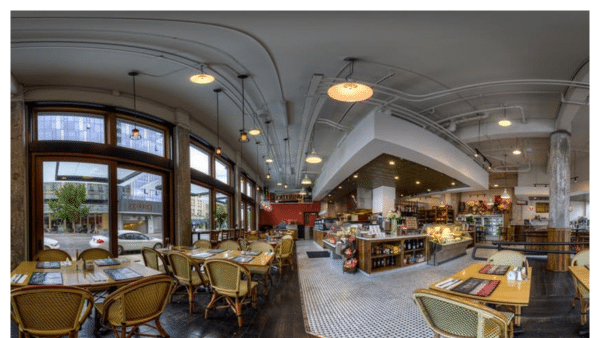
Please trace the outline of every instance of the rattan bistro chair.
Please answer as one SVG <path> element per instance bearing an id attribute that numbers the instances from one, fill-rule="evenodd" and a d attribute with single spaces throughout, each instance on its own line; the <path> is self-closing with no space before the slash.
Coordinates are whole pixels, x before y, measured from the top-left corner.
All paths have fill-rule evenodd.
<path id="1" fill-rule="evenodd" d="M 413 297 L 426 322 L 434 332 L 434 337 L 459 337 L 494 338 L 509 338 L 513 336 L 513 322 L 514 314 L 510 312 L 501 312 L 462 297 L 451 295 L 433 290 L 427 289 L 418 289 L 413 292 Z"/>
<path id="2" fill-rule="evenodd" d="M 207 240 L 200 239 L 193 243 L 194 248 L 201 249 L 211 249 L 212 247 L 211 241 Z"/>
<path id="3" fill-rule="evenodd" d="M 77 337 L 81 326 L 90 314 L 94 305 L 93 296 L 89 291 L 80 288 L 67 286 L 26 286 L 11 291 L 11 319 L 17 324 L 19 331 L 19 337 L 60 337 L 64 336 Z"/>
<path id="4" fill-rule="evenodd" d="M 205 311 L 205 319 L 208 319 L 210 309 L 215 308 L 231 308 L 238 317 L 238 323 L 240 327 L 243 325 L 242 310 L 242 306 L 250 302 L 249 297 L 250 297 L 253 308 L 257 308 L 257 290 L 256 288 L 258 283 L 251 280 L 251 274 L 248 269 L 237 263 L 224 259 L 210 259 L 204 263 L 213 291 L 213 296 Z M 216 303 L 221 299 L 225 300 L 226 305 L 217 306 Z M 243 280 L 243 275 L 248 276 Z"/>
<path id="5" fill-rule="evenodd" d="M 144 265 L 158 271 L 164 272 L 170 275 L 172 274 L 169 268 L 168 264 L 166 260 L 162 254 L 156 250 L 149 247 L 143 247 L 142 250 L 142 256 L 144 261 Z"/>
<path id="6" fill-rule="evenodd" d="M 271 273 L 271 263 L 267 266 L 262 267 L 256 266 L 248 266 L 250 273 L 254 276 L 261 276 L 263 285 L 263 292 L 265 296 L 268 294 L 268 283 L 269 279 L 271 287 L 273 284 Z M 272 245 L 266 242 L 255 242 L 249 245 L 248 249 L 252 251 L 269 252 L 274 252 L 274 249 Z"/>
<path id="7" fill-rule="evenodd" d="M 70 255 L 66 252 L 62 250 L 58 249 L 48 249 L 39 252 L 33 257 L 33 261 L 71 261 L 72 259 Z"/>
<path id="8" fill-rule="evenodd" d="M 241 249 L 240 245 L 235 241 L 231 240 L 227 240 L 218 244 L 217 248 L 220 249 L 227 250 L 240 251 Z"/>
<path id="9" fill-rule="evenodd" d="M 80 260 L 84 259 L 85 260 L 91 260 L 100 259 L 111 258 L 115 258 L 113 254 L 110 252 L 104 249 L 100 248 L 88 248 L 80 253 L 77 259 Z"/>
<path id="10" fill-rule="evenodd" d="M 257 231 L 253 230 L 248 233 L 247 238 L 248 241 L 258 240 L 259 239 L 259 235 Z"/>
<path id="11" fill-rule="evenodd" d="M 168 256 L 173 275 L 179 284 L 184 286 L 187 290 L 189 299 L 189 314 L 193 313 L 194 309 L 194 299 L 196 291 L 199 287 L 204 287 L 207 291 L 209 286 L 208 277 L 205 272 L 201 270 L 200 266 L 189 257 L 180 253 L 170 253 Z"/>
<path id="12" fill-rule="evenodd" d="M 289 265 L 293 272 L 293 250 L 294 240 L 289 237 L 284 237 L 279 244 L 278 243 L 275 249 L 275 258 L 277 261 L 280 275 L 284 265 Z"/>
<path id="13" fill-rule="evenodd" d="M 248 242 L 245 238 L 241 237 L 238 240 L 238 242 L 242 251 L 246 251 L 248 247 Z"/>
<path id="14" fill-rule="evenodd" d="M 526 257 L 521 253 L 516 251 L 508 250 L 502 250 L 497 252 L 487 259 L 487 263 L 498 265 L 508 265 L 512 267 L 529 267 Z"/>
<path id="15" fill-rule="evenodd" d="M 174 286 L 174 282 L 171 277 L 164 275 L 158 275 L 143 278 L 119 289 L 109 295 L 103 303 L 94 305 L 96 309 L 95 316 L 95 329 L 94 333 L 97 334 L 100 326 L 107 326 L 114 331 L 116 337 L 121 338 L 131 337 L 133 335 L 164 337 L 170 337 L 160 324 L 159 317 L 163 312 L 172 290 Z M 158 331 L 161 335 L 155 335 L 139 332 L 138 327 L 142 325 L 148 326 Z M 148 323 L 154 320 L 154 326 Z M 129 326 L 131 328 L 128 333 Z"/>
<path id="16" fill-rule="evenodd" d="M 589 291 L 584 287 L 580 285 L 575 277 L 573 277 L 575 288 L 575 295 L 572 301 L 572 307 L 573 309 L 578 298 L 580 300 L 581 312 L 581 325 L 584 325 L 587 320 L 587 313 L 589 305 Z M 584 250 L 576 254 L 571 261 L 571 266 L 580 266 L 589 265 L 589 250 Z"/>

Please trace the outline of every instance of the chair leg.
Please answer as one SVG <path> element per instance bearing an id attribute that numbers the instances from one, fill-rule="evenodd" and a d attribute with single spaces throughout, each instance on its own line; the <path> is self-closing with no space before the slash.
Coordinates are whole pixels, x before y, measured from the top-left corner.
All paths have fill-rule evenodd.
<path id="1" fill-rule="evenodd" d="M 189 300 L 189 313 L 192 314 L 194 310 L 194 303 L 195 289 L 193 286 L 189 286 L 188 290 Z"/>
<path id="2" fill-rule="evenodd" d="M 242 327 L 243 323 L 243 320 L 241 308 L 241 303 L 240 303 L 238 298 L 236 296 L 235 301 L 235 312 L 238 318 L 238 323 L 239 327 Z"/>
<path id="3" fill-rule="evenodd" d="M 158 330 L 162 337 L 167 338 L 171 337 L 169 335 L 164 329 L 160 323 L 159 318 L 157 318 L 155 319 L 156 329 Z"/>
<path id="4" fill-rule="evenodd" d="M 257 297 L 258 299 L 258 292 L 256 286 L 252 291 L 252 305 L 254 309 L 258 308 Z"/>
<path id="5" fill-rule="evenodd" d="M 217 298 L 217 297 L 216 293 L 213 293 L 211 300 L 207 306 L 205 312 L 205 319 L 208 319 L 209 310 L 213 307 L 216 302 Z"/>

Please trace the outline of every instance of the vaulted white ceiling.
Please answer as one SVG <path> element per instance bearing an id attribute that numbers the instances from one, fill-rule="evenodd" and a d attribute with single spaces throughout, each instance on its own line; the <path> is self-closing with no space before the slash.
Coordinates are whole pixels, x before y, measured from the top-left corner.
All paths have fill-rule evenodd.
<path id="1" fill-rule="evenodd" d="M 490 160 L 493 167 L 505 166 L 507 157 L 515 167 L 546 164 L 548 135 L 555 129 L 572 127 L 572 146 L 582 161 L 589 151 L 589 11 L 488 12 L 482 11 L 458 12 L 329 12 L 159 12 L 15 12 L 11 13 L 11 71 L 14 81 L 22 87 L 24 100 L 57 100 L 98 102 L 132 108 L 132 82 L 127 73 L 134 70 L 141 74 L 136 80 L 139 111 L 179 123 L 181 113 L 189 114 L 191 131 L 216 145 L 216 111 L 215 88 L 224 88 L 220 102 L 222 143 L 226 154 L 233 158 L 240 149 L 246 170 L 253 173 L 257 168 L 262 180 L 267 170 L 263 161 L 268 144 L 277 161 L 270 169 L 273 179 L 263 182 L 277 191 L 276 181 L 285 181 L 297 189 L 305 172 L 314 181 L 339 144 L 366 114 L 373 111 L 391 114 L 434 132 L 467 153 L 475 147 Z M 345 78 L 350 70 L 345 57 L 358 57 L 351 78 L 371 85 L 376 94 L 368 101 L 351 104 L 334 101 L 326 96 L 328 86 Z M 240 74 L 249 74 L 246 83 L 245 128 L 258 124 L 263 131 L 261 136 L 242 146 L 236 141 L 242 125 Z M 191 83 L 188 78 L 197 72 L 201 64 L 218 82 L 203 86 Z M 323 164 L 306 166 L 304 159 L 313 146 L 324 159 Z M 533 149 L 521 158 L 505 156 L 516 145 Z M 496 123 L 505 113 L 513 122 L 512 127 L 502 128 Z M 273 121 L 265 138 L 265 121 Z M 285 138 L 290 138 L 286 160 Z"/>

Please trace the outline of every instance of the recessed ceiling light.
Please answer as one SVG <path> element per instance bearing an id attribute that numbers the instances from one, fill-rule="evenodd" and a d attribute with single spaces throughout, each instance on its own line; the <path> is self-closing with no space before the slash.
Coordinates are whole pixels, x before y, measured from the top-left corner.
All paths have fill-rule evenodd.
<path id="1" fill-rule="evenodd" d="M 480 155 L 478 153 L 474 153 L 473 157 L 474 156 L 476 158 Z"/>
<path id="2" fill-rule="evenodd" d="M 277 185 L 280 186 L 283 184 L 280 182 L 278 182 Z"/>
<path id="3" fill-rule="evenodd" d="M 416 184 L 420 184 L 420 181 L 416 181 Z"/>
<path id="4" fill-rule="evenodd" d="M 496 187 L 500 186 L 497 184 L 492 185 L 495 187 Z"/>
<path id="5" fill-rule="evenodd" d="M 354 178 L 358 178 L 358 174 L 354 174 L 353 176 Z"/>
<path id="6" fill-rule="evenodd" d="M 391 160 L 389 161 L 389 165 L 395 165 L 395 161 Z"/>
<path id="7" fill-rule="evenodd" d="M 453 185 L 457 184 L 455 182 L 451 182 L 451 185 L 455 186 Z"/>
<path id="8" fill-rule="evenodd" d="M 342 186 L 340 186 L 337 188 L 342 189 Z"/>
<path id="9" fill-rule="evenodd" d="M 398 180 L 399 178 L 399 176 L 395 176 L 395 179 Z"/>
<path id="10" fill-rule="evenodd" d="M 522 153 L 520 149 L 516 148 L 518 149 L 513 150 L 512 154 L 513 153 L 515 155 L 520 155 Z"/>
<path id="11" fill-rule="evenodd" d="M 427 189 L 428 192 L 432 191 L 430 190 L 432 189 Z"/>
<path id="12" fill-rule="evenodd" d="M 402 197 L 405 195 L 403 194 L 399 195 Z"/>

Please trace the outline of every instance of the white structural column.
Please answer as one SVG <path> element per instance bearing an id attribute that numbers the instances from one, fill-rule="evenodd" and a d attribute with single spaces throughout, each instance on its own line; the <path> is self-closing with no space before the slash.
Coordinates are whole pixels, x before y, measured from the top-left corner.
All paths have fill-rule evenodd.
<path id="1" fill-rule="evenodd" d="M 569 214 L 570 194 L 570 133 L 564 130 L 559 130 L 552 133 L 550 137 L 550 152 L 548 160 L 548 174 L 550 183 L 549 196 L 550 207 L 549 214 L 548 242 L 570 242 Z M 547 269 L 551 271 L 566 271 L 569 264 L 569 254 L 564 254 L 548 253 L 548 260 Z M 566 245 L 562 246 L 554 245 L 549 248 L 551 250 L 569 250 L 569 246 Z"/>
<path id="2" fill-rule="evenodd" d="M 381 186 L 374 189 L 372 193 L 372 213 L 381 213 L 384 217 L 387 213 L 395 208 L 395 195 L 396 197 L 395 187 Z"/>

